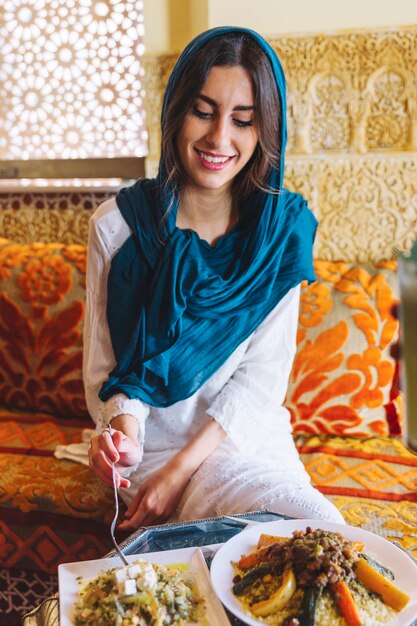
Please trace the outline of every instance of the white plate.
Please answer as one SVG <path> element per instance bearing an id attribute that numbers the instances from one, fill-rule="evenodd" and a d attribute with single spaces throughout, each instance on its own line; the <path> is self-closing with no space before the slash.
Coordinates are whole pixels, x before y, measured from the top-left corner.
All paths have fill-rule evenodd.
<path id="1" fill-rule="evenodd" d="M 129 563 L 140 559 L 160 565 L 188 564 L 190 573 L 200 595 L 205 599 L 206 609 L 204 617 L 209 626 L 231 626 L 224 609 L 217 598 L 212 587 L 207 566 L 200 548 L 187 548 L 146 554 L 129 555 L 125 557 Z M 106 558 L 58 565 L 60 616 L 60 626 L 73 626 L 73 609 L 80 588 L 76 578 L 80 576 L 85 580 L 91 579 L 109 568 L 123 566 L 119 558 Z"/>
<path id="2" fill-rule="evenodd" d="M 263 523 L 246 529 L 226 542 L 219 550 L 213 559 L 210 570 L 213 587 L 222 603 L 235 615 L 245 623 L 251 626 L 259 626 L 260 622 L 244 613 L 241 604 L 231 591 L 232 587 L 233 570 L 231 562 L 237 562 L 242 555 L 251 551 L 256 545 L 260 534 L 265 533 L 280 536 L 292 536 L 293 530 L 304 530 L 308 526 L 314 529 L 320 529 L 342 533 L 347 540 L 365 542 L 365 552 L 393 571 L 395 575 L 395 584 L 403 591 L 409 594 L 411 598 L 408 604 L 402 611 L 386 624 L 386 626 L 409 626 L 417 616 L 417 568 L 404 552 L 386 540 L 370 532 L 361 529 L 346 525 L 315 520 L 299 520 L 287 520 Z"/>

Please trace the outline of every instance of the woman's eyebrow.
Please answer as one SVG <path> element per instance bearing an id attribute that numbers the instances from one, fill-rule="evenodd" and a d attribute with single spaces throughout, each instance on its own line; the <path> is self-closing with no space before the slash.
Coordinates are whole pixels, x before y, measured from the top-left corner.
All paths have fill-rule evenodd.
<path id="1" fill-rule="evenodd" d="M 215 100 L 203 94 L 200 94 L 196 97 L 204 101 L 210 105 L 217 108 L 219 107 L 219 103 Z M 252 104 L 251 106 L 247 105 L 238 105 L 232 109 L 234 110 L 232 111 L 251 111 L 255 110 L 255 108 Z"/>

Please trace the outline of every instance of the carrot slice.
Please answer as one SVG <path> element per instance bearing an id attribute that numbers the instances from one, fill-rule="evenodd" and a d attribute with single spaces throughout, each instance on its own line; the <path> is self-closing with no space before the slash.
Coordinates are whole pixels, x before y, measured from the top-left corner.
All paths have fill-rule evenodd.
<path id="1" fill-rule="evenodd" d="M 355 604 L 354 599 L 348 586 L 345 581 L 339 581 L 329 586 L 335 598 L 337 606 L 347 625 L 348 626 L 362 626 L 362 621 Z"/>
<path id="2" fill-rule="evenodd" d="M 242 570 L 249 569 L 256 566 L 261 563 L 264 559 L 265 554 L 267 550 L 268 546 L 262 548 L 242 556 L 238 562 L 237 567 Z"/>
<path id="3" fill-rule="evenodd" d="M 381 596 L 383 602 L 395 610 L 399 611 L 406 606 L 410 599 L 410 596 L 400 590 L 389 580 L 377 571 L 364 559 L 360 557 L 355 566 L 355 573 L 357 577 L 368 589 Z"/>

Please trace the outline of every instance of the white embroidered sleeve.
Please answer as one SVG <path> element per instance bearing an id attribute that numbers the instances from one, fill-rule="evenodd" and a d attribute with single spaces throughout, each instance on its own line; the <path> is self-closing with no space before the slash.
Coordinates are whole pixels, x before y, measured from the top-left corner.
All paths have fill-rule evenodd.
<path id="1" fill-rule="evenodd" d="M 282 405 L 284 401 L 291 369 L 296 349 L 296 336 L 298 321 L 300 287 L 296 286 L 286 295 L 266 318 L 254 333 L 236 371 L 216 397 L 206 412 L 220 424 L 236 447 L 242 452 L 260 450 L 271 429 L 275 432 L 283 429 L 287 432 L 291 430 L 289 411 Z"/>
<path id="2" fill-rule="evenodd" d="M 130 232 L 113 199 L 102 204 L 92 217 L 90 223 L 86 283 L 86 310 L 84 324 L 83 376 L 87 406 L 93 421 L 97 424 L 97 429 L 100 433 L 116 415 L 128 414 L 134 417 L 139 425 L 139 441 L 143 447 L 145 429 L 144 424 L 149 412 L 149 406 L 137 399 L 130 399 L 122 394 L 117 394 L 104 403 L 99 399 L 98 394 L 109 373 L 116 364 L 111 342 L 106 316 L 107 294 L 107 279 L 112 257 L 128 238 Z"/>

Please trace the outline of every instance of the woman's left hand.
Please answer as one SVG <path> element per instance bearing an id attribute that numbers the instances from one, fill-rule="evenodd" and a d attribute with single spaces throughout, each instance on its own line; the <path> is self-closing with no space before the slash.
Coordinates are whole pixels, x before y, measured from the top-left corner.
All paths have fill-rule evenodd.
<path id="1" fill-rule="evenodd" d="M 208 417 L 204 423 L 185 446 L 170 459 L 168 463 L 148 478 L 139 488 L 126 514 L 127 519 L 120 524 L 119 528 L 123 530 L 135 530 L 140 526 L 146 526 L 165 521 L 175 512 L 186 487 L 191 477 L 204 461 L 217 447 L 227 434 L 213 418 Z"/>
<path id="2" fill-rule="evenodd" d="M 122 530 L 135 530 L 140 526 L 147 526 L 165 521 L 174 513 L 191 476 L 184 468 L 174 462 L 170 461 L 159 470 L 150 476 L 139 488 L 126 513 L 127 519 L 122 522 L 118 527 Z"/>

